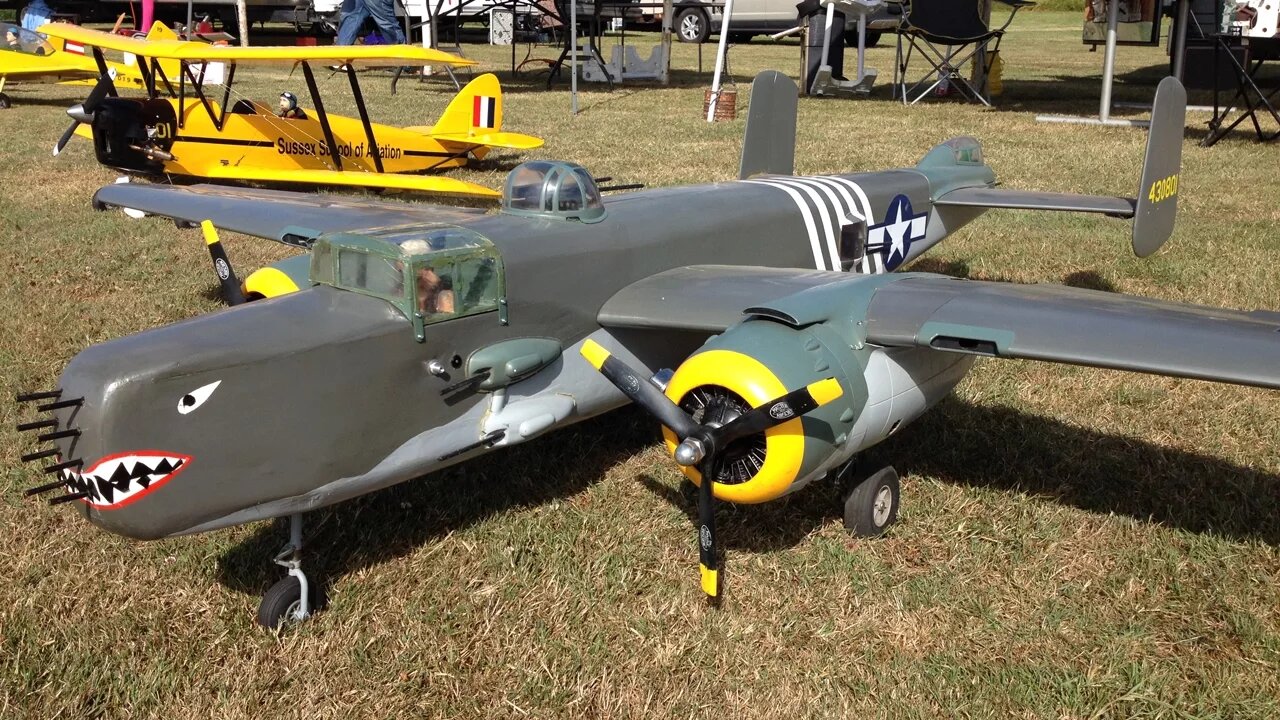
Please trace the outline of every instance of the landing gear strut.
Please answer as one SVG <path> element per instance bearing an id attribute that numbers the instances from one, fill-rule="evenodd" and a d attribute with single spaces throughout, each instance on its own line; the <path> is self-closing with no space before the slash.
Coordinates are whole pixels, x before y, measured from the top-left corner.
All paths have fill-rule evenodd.
<path id="1" fill-rule="evenodd" d="M 896 522 L 900 501 L 900 483 L 895 469 L 889 465 L 869 475 L 859 474 L 852 461 L 840 470 L 840 478 L 848 482 L 849 491 L 845 497 L 843 519 L 845 528 L 856 537 L 878 537 Z"/>
<path id="2" fill-rule="evenodd" d="M 320 604 L 320 590 L 311 584 L 301 569 L 302 527 L 302 514 L 290 515 L 290 541 L 272 561 L 288 570 L 288 575 L 273 585 L 264 595 L 257 612 L 257 623 L 269 629 L 276 629 L 308 618 Z"/>

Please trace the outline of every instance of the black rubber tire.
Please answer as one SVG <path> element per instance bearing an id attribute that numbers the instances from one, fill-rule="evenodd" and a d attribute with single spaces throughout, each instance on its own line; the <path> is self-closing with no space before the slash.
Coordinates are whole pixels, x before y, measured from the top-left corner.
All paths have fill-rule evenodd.
<path id="1" fill-rule="evenodd" d="M 0 93 L 0 110 L 9 109 L 12 105 L 9 97 L 5 93 Z"/>
<path id="2" fill-rule="evenodd" d="M 872 538 L 880 536 L 897 521 L 900 502 L 900 481 L 893 467 L 885 467 L 854 485 L 845 498 L 843 519 L 845 528 L 856 537 Z M 882 506 L 887 501 L 887 508 Z"/>
<path id="3" fill-rule="evenodd" d="M 259 625 L 270 630 L 275 630 L 291 622 L 289 618 L 294 607 L 301 599 L 300 582 L 296 577 L 289 575 L 272 585 L 264 595 L 257 612 L 256 620 Z M 310 597 L 309 610 L 313 613 L 321 608 L 323 597 L 314 583 L 309 583 Z"/>
<path id="4" fill-rule="evenodd" d="M 708 17 L 702 9 L 697 7 L 684 7 L 677 12 L 673 26 L 677 37 L 681 42 L 692 43 L 701 43 L 706 41 L 710 35 L 710 26 Z"/>
<path id="5" fill-rule="evenodd" d="M 728 42 L 734 44 L 749 44 L 755 35 L 754 33 L 746 32 L 731 32 L 728 37 Z"/>
<path id="6" fill-rule="evenodd" d="M 866 47 L 868 48 L 877 46 L 882 37 L 882 31 L 868 29 L 866 35 Z M 856 48 L 858 44 L 858 34 L 855 28 L 846 29 L 845 38 L 846 46 Z"/>

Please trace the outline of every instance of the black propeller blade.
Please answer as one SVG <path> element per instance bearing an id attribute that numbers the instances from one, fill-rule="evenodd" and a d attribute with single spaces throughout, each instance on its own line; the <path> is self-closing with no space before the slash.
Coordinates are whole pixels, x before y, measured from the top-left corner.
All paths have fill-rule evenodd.
<path id="1" fill-rule="evenodd" d="M 839 397 L 844 391 L 834 377 L 818 381 L 763 404 L 722 426 L 699 425 L 652 383 L 645 379 L 594 341 L 586 340 L 580 352 L 590 363 L 634 402 L 642 407 L 674 432 L 680 441 L 675 452 L 675 460 L 682 466 L 697 468 L 700 476 L 698 502 L 698 535 L 701 587 L 710 598 L 719 598 L 720 588 L 715 530 L 715 503 L 714 484 L 717 450 L 727 447 L 736 440 L 758 433 L 796 418 Z"/>
<path id="2" fill-rule="evenodd" d="M 221 245 L 219 236 L 215 227 L 210 220 L 203 220 L 201 224 L 201 230 L 211 257 L 214 269 L 219 279 L 221 293 L 224 300 L 228 305 L 233 306 L 247 302 L 242 289 L 224 249 Z"/>
<path id="3" fill-rule="evenodd" d="M 682 441 L 700 428 L 693 420 L 654 385 L 636 373 L 622 361 L 614 357 L 596 342 L 587 339 L 581 350 L 582 355 L 599 371 L 630 399 L 643 408 L 675 433 Z"/>
<path id="4" fill-rule="evenodd" d="M 56 143 L 53 152 L 54 157 L 59 155 L 74 135 L 76 128 L 82 123 L 92 123 L 93 114 L 97 106 L 103 98 L 109 95 L 114 97 L 118 94 L 110 76 L 102 75 L 83 103 L 72 107 L 67 110 L 68 115 L 72 118 L 72 122 Z"/>

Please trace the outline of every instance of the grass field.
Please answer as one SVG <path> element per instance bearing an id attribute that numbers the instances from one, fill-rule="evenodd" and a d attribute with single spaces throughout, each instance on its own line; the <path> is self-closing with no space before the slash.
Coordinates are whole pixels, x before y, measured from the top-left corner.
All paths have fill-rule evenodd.
<path id="1" fill-rule="evenodd" d="M 774 505 L 722 509 L 721 536 L 728 552 L 729 594 L 719 610 L 699 597 L 689 498 L 660 447 L 655 423 L 627 409 L 502 453 L 309 516 L 307 568 L 328 590 L 330 608 L 302 626 L 275 636 L 252 624 L 259 596 L 279 575 L 268 559 L 286 538 L 273 522 L 143 545 L 105 534 L 58 509 L 20 497 L 43 476 L 15 459 L 31 447 L 14 432 L 15 406 L 0 402 L 0 718 L 495 717 L 1275 718 L 1280 712 L 1280 415 L 1273 392 L 1026 362 L 986 361 L 938 408 L 876 451 L 904 475 L 904 506 L 899 525 L 882 541 L 853 541 L 840 526 L 837 489 L 817 486 Z M 14 108 L 0 114 L 0 395 L 53 386 L 64 362 L 91 343 L 213 310 L 217 288 L 198 236 L 156 219 L 138 221 L 89 208 L 92 190 L 114 179 L 81 140 L 56 160 L 48 154 L 82 88 L 13 85 Z M 1237 309 L 1277 308 L 1280 145 L 1261 146 L 1242 132 L 1206 150 L 1197 146 L 1207 115 L 1189 116 L 1177 233 L 1165 251 L 1142 262 L 1127 255 L 1127 225 L 1103 218 L 992 212 L 962 230 L 916 268 L 986 279 L 1076 284 Z M 1036 112 L 1096 113 L 1100 57 L 1080 46 L 1078 13 L 1021 14 L 1005 43 L 1005 96 L 995 110 L 936 100 L 903 110 L 881 86 L 869 101 L 800 101 L 798 171 L 820 173 L 911 165 L 932 145 L 958 133 L 982 138 L 989 162 L 1007 187 L 1111 194 L 1134 193 L 1144 137 L 1138 130 L 1035 123 Z M 702 87 L 694 47 L 678 45 L 674 87 L 587 88 L 581 115 L 570 117 L 567 87 L 543 92 L 540 76 L 507 79 L 507 129 L 544 135 L 547 146 L 529 156 L 571 159 L 618 180 L 659 186 L 734 178 L 743 122 L 701 123 Z M 405 124 L 432 121 L 452 96 L 445 84 L 406 82 L 393 98 L 378 78 L 365 85 L 376 119 Z M 1158 48 L 1122 48 L 1117 99 L 1148 101 L 1166 58 Z M 736 46 L 730 64 L 745 108 L 751 75 L 764 68 L 798 71 L 796 44 Z M 289 251 L 262 241 L 229 235 L 225 243 L 242 272 Z M 254 72 L 238 90 L 267 99 L 303 83 L 283 70 Z M 511 61 L 503 49 L 467 45 L 465 53 L 501 70 Z M 324 81 L 332 112 L 352 109 L 337 76 Z M 506 163 L 457 174 L 497 187 Z M 869 63 L 890 75 L 893 50 L 878 48 Z"/>

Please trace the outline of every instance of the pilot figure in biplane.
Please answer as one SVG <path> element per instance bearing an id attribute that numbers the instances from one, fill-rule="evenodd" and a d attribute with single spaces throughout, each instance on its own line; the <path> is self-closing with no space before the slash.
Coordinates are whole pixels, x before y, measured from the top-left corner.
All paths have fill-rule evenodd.
<path id="1" fill-rule="evenodd" d="M 298 105 L 298 101 L 296 95 L 289 91 L 285 91 L 280 94 L 278 116 L 287 119 L 306 119 L 306 114 Z"/>

